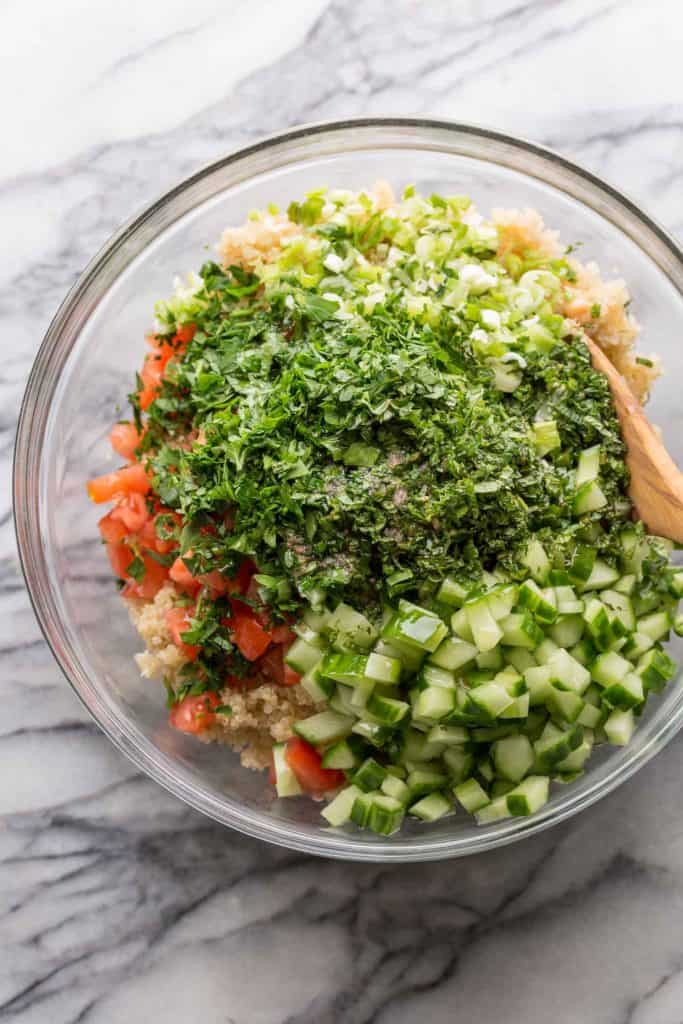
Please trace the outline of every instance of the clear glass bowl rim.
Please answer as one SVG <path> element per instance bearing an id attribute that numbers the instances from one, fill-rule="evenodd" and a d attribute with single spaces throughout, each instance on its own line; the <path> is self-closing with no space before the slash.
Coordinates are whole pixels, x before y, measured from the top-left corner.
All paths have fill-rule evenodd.
<path id="1" fill-rule="evenodd" d="M 354 128 L 368 134 L 359 150 L 382 147 L 382 141 L 371 136 L 384 130 L 434 132 L 435 142 L 426 149 L 440 150 L 436 137 L 443 133 L 452 136 L 450 152 L 472 155 L 466 148 L 458 148 L 457 138 L 495 147 L 492 161 L 539 179 L 591 207 L 624 231 L 656 263 L 677 290 L 683 296 L 683 251 L 665 229 L 641 210 L 636 203 L 591 172 L 543 146 L 495 130 L 456 121 L 427 118 L 379 117 L 312 123 L 272 135 L 209 164 L 182 181 L 125 223 L 106 243 L 86 267 L 61 304 L 46 333 L 30 371 L 19 417 L 13 464 L 14 521 L 21 567 L 33 609 L 53 656 L 79 699 L 114 745 L 138 767 L 168 791 L 206 815 L 245 834 L 284 847 L 316 855 L 354 861 L 401 862 L 440 859 L 490 850 L 539 832 L 570 817 L 612 791 L 661 750 L 683 726 L 683 697 L 647 743 L 581 793 L 573 796 L 570 789 L 561 805 L 546 809 L 530 819 L 514 818 L 472 834 L 449 838 L 425 836 L 424 843 L 402 843 L 400 836 L 365 844 L 323 829 L 314 836 L 229 799 L 220 800 L 196 787 L 168 764 L 163 764 L 156 749 L 132 723 L 110 713 L 67 642 L 48 580 L 40 529 L 38 472 L 50 405 L 63 368 L 79 333 L 72 328 L 87 319 L 89 292 L 115 256 L 140 233 L 146 223 L 213 174 L 269 150 L 283 150 L 304 140 L 327 140 Z M 522 168 L 505 154 L 524 157 L 530 164 Z M 196 205 L 190 200 L 173 220 L 186 215 Z M 149 238 L 125 260 L 124 266 L 143 250 Z M 408 134 L 399 144 L 410 145 Z M 66 337 L 67 325 L 71 325 L 71 338 Z M 477 151 L 477 159 L 489 159 Z"/>

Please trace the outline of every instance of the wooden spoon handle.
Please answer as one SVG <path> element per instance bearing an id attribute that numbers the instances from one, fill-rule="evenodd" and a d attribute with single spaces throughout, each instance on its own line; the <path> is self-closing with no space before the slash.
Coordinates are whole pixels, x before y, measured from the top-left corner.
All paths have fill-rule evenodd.
<path id="1" fill-rule="evenodd" d="M 627 450 L 627 463 L 630 473 L 629 494 L 637 517 L 644 522 L 649 532 L 683 543 L 683 476 L 652 427 L 641 406 L 622 377 L 602 350 L 588 337 L 584 336 L 595 369 L 605 374 L 609 383 Z"/>

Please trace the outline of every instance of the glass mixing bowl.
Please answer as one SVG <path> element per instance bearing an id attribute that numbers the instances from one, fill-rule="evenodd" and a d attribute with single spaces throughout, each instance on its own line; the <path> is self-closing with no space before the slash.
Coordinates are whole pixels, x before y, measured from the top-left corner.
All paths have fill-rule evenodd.
<path id="1" fill-rule="evenodd" d="M 132 656 L 141 646 L 114 585 L 95 525 L 102 512 L 86 499 L 85 480 L 114 466 L 106 436 L 125 404 L 135 370 L 140 366 L 154 301 L 170 292 L 173 277 L 201 265 L 225 226 L 242 223 L 250 210 L 274 202 L 286 208 L 289 200 L 322 185 L 362 189 L 381 176 L 398 188 L 414 182 L 423 193 L 468 193 L 483 212 L 497 206 L 535 207 L 566 242 L 582 243 L 581 258 L 598 260 L 604 272 L 625 277 L 642 327 L 642 347 L 660 352 L 667 372 L 656 388 L 650 411 L 675 457 L 683 457 L 683 405 L 680 400 L 683 358 L 679 337 L 683 316 L 683 255 L 677 245 L 634 204 L 589 173 L 546 150 L 502 134 L 447 122 L 393 118 L 344 122 L 300 128 L 228 156 L 181 183 L 121 229 L 88 266 L 51 323 L 29 379 L 18 430 L 14 480 L 17 535 L 26 582 L 44 634 L 71 685 L 105 733 L 138 767 L 186 802 L 215 819 L 254 837 L 310 853 L 354 860 L 409 861 L 462 855 L 508 843 L 561 821 L 605 795 L 661 749 L 683 723 L 683 690 L 677 682 L 649 705 L 628 748 L 600 748 L 577 783 L 556 787 L 544 811 L 529 819 L 513 819 L 481 827 L 462 814 L 430 824 L 411 822 L 394 838 L 325 828 L 317 804 L 304 798 L 277 800 L 264 774 L 247 771 L 227 748 L 200 743 L 168 727 L 162 685 L 141 680 Z"/>

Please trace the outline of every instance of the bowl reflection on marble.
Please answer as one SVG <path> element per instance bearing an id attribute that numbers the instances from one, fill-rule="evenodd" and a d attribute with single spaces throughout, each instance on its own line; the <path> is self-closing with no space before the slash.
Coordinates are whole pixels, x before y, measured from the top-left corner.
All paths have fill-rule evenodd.
<path id="1" fill-rule="evenodd" d="M 683 457 L 683 407 L 679 393 L 683 370 L 683 348 L 677 340 L 683 317 L 683 255 L 674 242 L 635 205 L 586 172 L 546 150 L 497 133 L 451 123 L 403 119 L 379 119 L 314 126 L 289 132 L 222 159 L 179 185 L 119 231 L 89 265 L 57 313 L 40 350 L 27 387 L 17 439 L 14 482 L 17 531 L 23 569 L 36 613 L 54 654 L 73 688 L 110 739 L 145 772 L 186 802 L 220 822 L 267 841 L 316 854 L 356 860 L 407 861 L 462 855 L 507 843 L 561 821 L 609 792 L 663 747 L 683 723 L 683 692 L 677 682 L 649 704 L 630 745 L 622 749 L 603 747 L 593 756 L 583 777 L 570 786 L 557 786 L 548 805 L 532 819 L 512 819 L 478 828 L 470 817 L 455 815 L 430 824 L 408 822 L 401 834 L 390 838 L 325 828 L 317 805 L 309 799 L 277 800 L 264 774 L 243 770 L 236 755 L 222 747 L 205 745 L 168 727 L 161 685 L 141 680 L 132 657 L 140 643 L 113 583 L 96 526 L 99 512 L 88 503 L 84 483 L 112 460 L 106 437 L 119 408 L 124 406 L 154 302 L 169 291 L 173 277 L 201 264 L 224 226 L 243 222 L 250 209 L 274 202 L 285 208 L 289 200 L 322 185 L 360 189 L 382 176 L 398 189 L 412 182 L 424 193 L 468 193 L 483 212 L 497 206 L 536 208 L 563 239 L 581 243 L 581 260 L 597 259 L 606 275 L 617 273 L 627 281 L 642 330 L 641 346 L 661 352 L 666 374 L 656 387 L 650 410 L 677 461 Z"/>

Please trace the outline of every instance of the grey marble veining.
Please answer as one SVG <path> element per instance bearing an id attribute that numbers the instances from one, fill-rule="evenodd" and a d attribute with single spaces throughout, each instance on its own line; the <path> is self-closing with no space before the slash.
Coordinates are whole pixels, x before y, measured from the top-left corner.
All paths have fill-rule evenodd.
<path id="1" fill-rule="evenodd" d="M 484 123 L 558 147 L 629 191 L 671 230 L 682 235 L 683 91 L 680 57 L 683 19 L 678 2 L 589 2 L 585 0 L 489 0 L 445 3 L 404 0 L 228 4 L 214 0 L 101 6 L 38 3 L 0 9 L 0 79 L 7 104 L 0 161 L 0 351 L 0 587 L 3 714 L 0 718 L 0 914 L 0 1019 L 28 1024 L 142 1022 L 232 1024 L 409 1024 L 475 1020 L 485 1024 L 679 1024 L 683 1019 L 683 829 L 680 738 L 635 778 L 577 819 L 516 846 L 465 860 L 405 867 L 360 866 L 315 860 L 259 844 L 211 824 L 139 775 L 86 718 L 40 637 L 18 569 L 11 525 L 9 473 L 16 415 L 29 366 L 50 317 L 85 263 L 121 221 L 179 178 L 241 144 L 302 121 L 379 114 L 428 114 Z"/>

